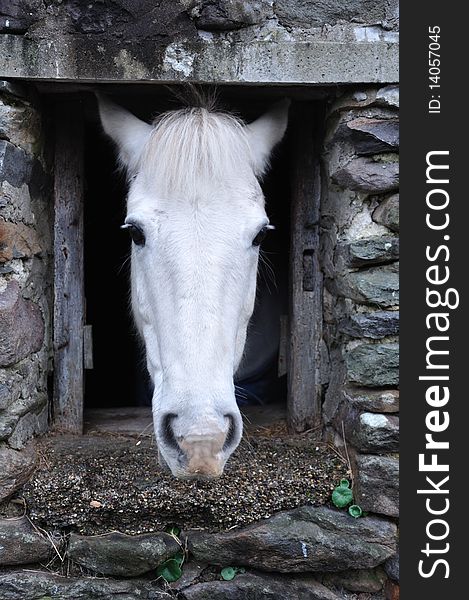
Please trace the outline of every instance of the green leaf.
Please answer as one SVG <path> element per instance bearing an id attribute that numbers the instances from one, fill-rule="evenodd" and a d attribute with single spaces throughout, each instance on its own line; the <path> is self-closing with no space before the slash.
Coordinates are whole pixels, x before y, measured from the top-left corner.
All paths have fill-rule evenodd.
<path id="1" fill-rule="evenodd" d="M 360 506 L 356 505 L 351 505 L 348 510 L 349 513 L 352 517 L 357 518 L 361 517 L 363 514 L 363 512 Z"/>
<path id="2" fill-rule="evenodd" d="M 166 528 L 166 532 L 176 537 L 180 536 L 181 530 L 178 526 L 174 525 L 171 525 Z"/>
<path id="3" fill-rule="evenodd" d="M 333 490 L 332 495 L 332 501 L 335 506 L 339 508 L 344 508 L 353 501 L 353 493 L 349 486 L 351 485 L 347 479 L 341 479 L 340 484 Z"/>
<path id="4" fill-rule="evenodd" d="M 233 567 L 224 567 L 221 572 L 221 576 L 223 580 L 228 581 L 233 580 L 237 573 L 237 569 Z"/>
<path id="5" fill-rule="evenodd" d="M 178 558 L 172 558 L 165 561 L 165 562 L 158 566 L 156 572 L 158 577 L 162 577 L 166 582 L 170 583 L 176 581 L 180 578 L 182 574 L 181 563 Z"/>

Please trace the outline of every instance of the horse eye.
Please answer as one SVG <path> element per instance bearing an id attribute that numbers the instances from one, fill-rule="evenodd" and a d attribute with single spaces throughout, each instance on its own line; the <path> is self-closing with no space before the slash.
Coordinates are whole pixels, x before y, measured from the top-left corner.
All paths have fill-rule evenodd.
<path id="1" fill-rule="evenodd" d="M 273 227 L 269 225 L 267 225 L 262 228 L 257 234 L 253 240 L 252 245 L 255 246 L 260 246 L 261 244 L 264 240 L 267 234 L 270 229 L 273 229 Z"/>
<path id="2" fill-rule="evenodd" d="M 136 225 L 128 223 L 121 227 L 128 230 L 133 242 L 138 246 L 145 246 L 145 235 L 142 229 Z"/>

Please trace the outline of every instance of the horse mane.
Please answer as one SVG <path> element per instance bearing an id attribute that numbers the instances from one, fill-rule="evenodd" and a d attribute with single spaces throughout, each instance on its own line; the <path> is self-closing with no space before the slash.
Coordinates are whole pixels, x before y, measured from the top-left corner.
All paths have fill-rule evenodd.
<path id="1" fill-rule="evenodd" d="M 159 193 L 165 194 L 177 192 L 184 195 L 195 194 L 205 185 L 221 182 L 228 184 L 230 178 L 238 177 L 252 168 L 252 157 L 243 121 L 234 115 L 217 110 L 213 98 L 200 96 L 196 105 L 163 113 L 154 120 L 153 129 L 142 153 L 140 161 L 140 168 L 146 176 L 148 181 L 157 180 Z"/>

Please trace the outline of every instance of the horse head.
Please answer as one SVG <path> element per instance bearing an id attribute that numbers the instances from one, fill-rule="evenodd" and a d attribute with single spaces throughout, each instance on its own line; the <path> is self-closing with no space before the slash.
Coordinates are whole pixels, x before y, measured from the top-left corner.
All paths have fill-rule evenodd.
<path id="1" fill-rule="evenodd" d="M 154 385 L 152 404 L 154 427 L 160 458 L 178 478 L 221 476 L 227 460 L 242 438 L 242 421 L 235 397 L 233 377 L 242 358 L 248 324 L 254 308 L 259 250 L 262 240 L 271 227 L 265 209 L 265 203 L 259 180 L 267 168 L 272 149 L 282 139 L 287 125 L 288 101 L 281 101 L 250 125 L 233 116 L 201 106 L 163 113 L 150 125 L 103 97 L 98 97 L 103 130 L 116 144 L 121 165 L 126 169 L 128 180 L 127 214 L 123 226 L 131 236 L 131 294 L 134 319 L 145 346 L 147 368 Z"/>

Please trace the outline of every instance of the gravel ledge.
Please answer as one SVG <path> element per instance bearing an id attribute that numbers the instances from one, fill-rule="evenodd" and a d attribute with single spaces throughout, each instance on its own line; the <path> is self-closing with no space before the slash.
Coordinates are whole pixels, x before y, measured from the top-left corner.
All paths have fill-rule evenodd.
<path id="1" fill-rule="evenodd" d="M 289 437 L 285 431 L 272 431 L 267 435 L 246 437 L 229 461 L 223 476 L 215 481 L 177 480 L 159 467 L 153 439 L 114 435 L 57 436 L 44 439 L 38 448 L 41 464 L 23 492 L 32 521 L 47 530 L 66 530 L 88 536 L 113 531 L 130 534 L 152 533 L 164 530 L 168 525 L 177 524 L 181 529 L 227 530 L 267 518 L 278 512 L 307 504 L 320 506 L 330 502 L 332 490 L 346 473 L 346 465 L 326 444 L 315 442 L 311 436 Z"/>

